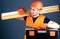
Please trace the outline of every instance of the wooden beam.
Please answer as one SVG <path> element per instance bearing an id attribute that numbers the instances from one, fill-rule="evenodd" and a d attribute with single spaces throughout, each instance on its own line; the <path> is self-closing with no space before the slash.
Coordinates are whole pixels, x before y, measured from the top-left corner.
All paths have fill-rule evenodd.
<path id="1" fill-rule="evenodd" d="M 41 14 L 45 14 L 48 13 L 55 12 L 59 11 L 59 5 L 53 5 L 55 6 L 50 6 L 44 7 L 42 11 L 41 10 Z"/>
<path id="2" fill-rule="evenodd" d="M 15 18 L 27 16 L 29 15 L 29 9 L 27 12 L 28 14 L 20 15 L 19 16 L 18 11 L 9 12 L 3 13 L 1 15 L 1 19 L 4 20 Z M 55 12 L 59 11 L 59 6 L 58 5 L 55 5 L 51 6 L 43 7 L 43 9 L 40 13 L 40 14 L 44 14 L 48 13 Z"/>

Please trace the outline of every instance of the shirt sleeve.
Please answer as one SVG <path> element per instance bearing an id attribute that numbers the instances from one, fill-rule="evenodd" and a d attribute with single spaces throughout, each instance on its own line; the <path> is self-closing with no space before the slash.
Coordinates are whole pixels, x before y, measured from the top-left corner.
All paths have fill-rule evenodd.
<path id="1" fill-rule="evenodd" d="M 26 21 L 27 16 L 25 16 L 24 19 Z"/>
<path id="2" fill-rule="evenodd" d="M 44 23 L 48 23 L 50 20 L 50 19 L 46 17 L 44 20 Z"/>

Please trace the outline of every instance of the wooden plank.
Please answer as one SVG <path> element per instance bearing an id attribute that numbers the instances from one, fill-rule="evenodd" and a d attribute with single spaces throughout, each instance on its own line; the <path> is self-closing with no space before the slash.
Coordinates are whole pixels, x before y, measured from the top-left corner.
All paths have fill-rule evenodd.
<path id="1" fill-rule="evenodd" d="M 59 11 L 59 5 L 53 5 L 55 6 L 50 6 L 44 7 L 42 11 L 41 10 L 41 14 L 45 14 L 48 13 L 55 12 Z"/>
<path id="2" fill-rule="evenodd" d="M 29 15 L 29 9 L 27 12 L 28 14 L 20 15 L 19 16 L 18 11 L 9 12 L 3 13 L 1 15 L 1 19 L 4 20 L 15 18 L 27 16 Z M 40 13 L 40 14 L 44 14 L 48 13 L 55 12 L 59 11 L 59 6 L 58 5 L 55 5 L 51 6 L 43 7 L 43 9 Z"/>

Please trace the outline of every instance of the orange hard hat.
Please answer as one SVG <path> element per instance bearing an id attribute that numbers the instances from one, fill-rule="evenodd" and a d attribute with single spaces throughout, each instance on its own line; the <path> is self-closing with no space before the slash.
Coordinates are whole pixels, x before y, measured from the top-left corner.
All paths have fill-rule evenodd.
<path id="1" fill-rule="evenodd" d="M 43 7 L 43 3 L 40 1 L 34 1 L 33 3 L 32 1 L 31 7 L 38 8 L 42 9 Z"/>

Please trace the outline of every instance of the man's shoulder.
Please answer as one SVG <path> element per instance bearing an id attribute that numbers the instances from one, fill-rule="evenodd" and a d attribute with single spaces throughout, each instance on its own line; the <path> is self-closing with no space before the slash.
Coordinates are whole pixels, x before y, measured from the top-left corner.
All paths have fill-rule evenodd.
<path id="1" fill-rule="evenodd" d="M 45 16 L 44 23 L 48 23 L 50 20 L 47 16 L 46 18 Z"/>
<path id="2" fill-rule="evenodd" d="M 27 16 L 25 16 L 24 19 L 26 21 Z"/>
<path id="3" fill-rule="evenodd" d="M 40 14 L 39 16 L 42 17 L 47 17 L 45 16 Z"/>
<path id="4" fill-rule="evenodd" d="M 44 23 L 47 23 L 51 20 L 49 18 L 41 14 L 41 15 L 39 16 L 44 17 Z"/>

